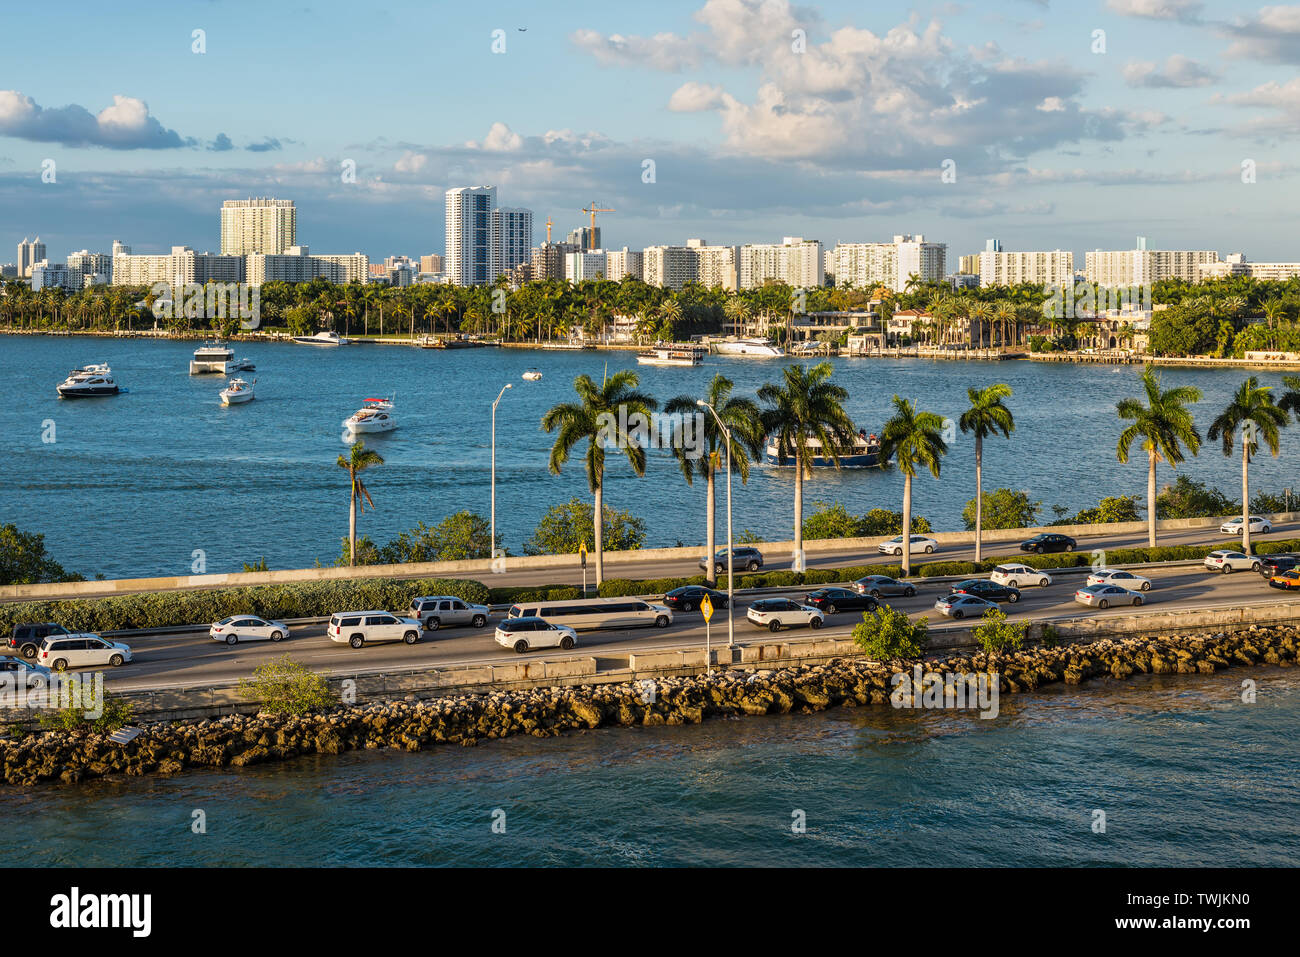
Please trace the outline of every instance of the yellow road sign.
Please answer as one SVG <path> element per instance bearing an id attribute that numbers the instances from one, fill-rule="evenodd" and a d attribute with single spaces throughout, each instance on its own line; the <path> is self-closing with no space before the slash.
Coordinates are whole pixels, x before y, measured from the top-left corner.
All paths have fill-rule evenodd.
<path id="1" fill-rule="evenodd" d="M 709 596 L 707 594 L 703 596 L 700 605 L 700 609 L 706 621 L 706 623 L 710 621 L 714 608 Z"/>
<path id="2" fill-rule="evenodd" d="M 581 563 L 585 567 L 587 559 L 588 549 L 585 540 L 580 545 L 579 551 Z"/>

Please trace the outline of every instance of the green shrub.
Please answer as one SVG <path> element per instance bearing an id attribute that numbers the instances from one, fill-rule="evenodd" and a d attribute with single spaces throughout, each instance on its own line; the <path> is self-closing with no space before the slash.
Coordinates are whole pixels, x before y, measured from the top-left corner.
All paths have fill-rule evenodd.
<path id="1" fill-rule="evenodd" d="M 904 612 L 898 611 L 887 605 L 881 605 L 871 612 L 864 613 L 862 622 L 855 626 L 852 637 L 865 656 L 877 661 L 891 661 L 901 659 L 916 659 L 922 656 L 928 640 L 928 619 L 924 617 L 913 624 Z"/>
<path id="2" fill-rule="evenodd" d="M 538 601 L 571 600 L 582 597 L 581 586 L 571 585 L 549 584 L 548 585 L 503 587 L 491 588 L 488 594 L 487 603 L 493 605 L 507 605 L 521 602 Z"/>
<path id="3" fill-rule="evenodd" d="M 55 621 L 74 631 L 104 632 L 181 626 L 216 621 L 234 614 L 250 614 L 272 619 L 321 617 L 346 609 L 372 609 L 405 610 L 413 597 L 430 594 L 448 594 L 473 602 L 485 602 L 489 591 L 481 582 L 464 579 L 347 579 L 343 580 L 290 583 L 205 590 L 142 593 L 91 599 L 74 599 L 0 604 L 0 633 L 8 633 L 16 623 L 27 621 Z"/>
<path id="4" fill-rule="evenodd" d="M 100 716 L 96 718 L 87 718 L 84 702 L 59 709 L 44 711 L 39 716 L 38 723 L 42 729 L 51 730 L 72 731 L 82 729 L 90 729 L 107 734 L 113 733 L 135 718 L 134 704 L 120 696 L 104 693 Z"/>
<path id="5" fill-rule="evenodd" d="M 261 702 L 264 709 L 278 714 L 301 715 L 331 706 L 336 702 L 325 678 L 292 659 L 286 654 L 259 666 L 254 670 L 252 678 L 240 679 L 238 686 L 240 691 Z"/>
<path id="6" fill-rule="evenodd" d="M 1022 647 L 1028 624 L 1008 621 L 1006 613 L 998 609 L 989 609 L 982 617 L 981 622 L 973 631 L 973 637 L 978 645 L 987 653 L 998 653 L 1008 650 L 1018 650 Z"/>

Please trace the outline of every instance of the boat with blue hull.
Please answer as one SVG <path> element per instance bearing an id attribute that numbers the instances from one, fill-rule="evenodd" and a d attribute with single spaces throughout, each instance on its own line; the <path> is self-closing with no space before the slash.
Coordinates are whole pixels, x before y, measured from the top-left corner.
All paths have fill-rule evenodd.
<path id="1" fill-rule="evenodd" d="M 869 436 L 860 431 L 855 437 L 851 448 L 839 455 L 839 468 L 869 468 L 881 465 L 880 442 L 874 434 Z M 822 454 L 822 446 L 820 440 L 810 436 L 806 441 L 805 447 L 812 454 L 811 468 L 833 468 L 836 464 L 831 456 Z M 793 456 L 788 456 L 783 464 L 778 459 L 776 438 L 772 438 L 767 441 L 765 452 L 767 464 L 771 465 L 791 468 L 795 465 Z"/>

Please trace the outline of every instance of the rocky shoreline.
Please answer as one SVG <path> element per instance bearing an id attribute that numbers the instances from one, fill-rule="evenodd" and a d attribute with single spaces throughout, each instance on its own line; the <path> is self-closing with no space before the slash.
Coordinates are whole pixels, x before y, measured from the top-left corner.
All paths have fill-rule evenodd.
<path id="1" fill-rule="evenodd" d="M 381 748 L 417 751 L 443 744 L 474 745 L 480 741 L 522 734 L 544 737 L 607 726 L 695 724 L 712 717 L 820 711 L 837 706 L 889 705 L 901 675 L 911 675 L 918 662 L 881 663 L 855 658 L 838 658 L 827 663 L 758 671 L 720 670 L 713 674 L 635 682 L 492 692 L 418 701 L 398 701 L 337 708 L 297 718 L 266 714 L 150 724 L 136 739 L 122 745 L 95 731 L 46 731 L 0 741 L 5 784 L 73 783 L 116 775 L 172 774 L 198 768 L 241 767 L 308 755 Z M 961 654 L 929 658 L 919 663 L 926 672 L 947 676 L 982 674 L 998 676 L 998 694 L 1026 693 L 1051 683 L 1077 684 L 1097 677 L 1124 679 L 1136 674 L 1209 674 L 1229 667 L 1296 664 L 1300 645 L 1300 626 L 1255 627 L 1232 634 L 1141 637 L 1053 647 L 1037 647 L 1003 655 Z"/>

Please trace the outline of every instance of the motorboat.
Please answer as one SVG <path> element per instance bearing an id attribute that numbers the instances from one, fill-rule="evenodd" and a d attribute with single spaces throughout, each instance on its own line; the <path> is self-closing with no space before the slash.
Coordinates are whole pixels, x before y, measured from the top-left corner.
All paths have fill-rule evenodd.
<path id="1" fill-rule="evenodd" d="M 839 468 L 862 468 L 875 467 L 881 464 L 881 443 L 875 434 L 869 436 L 860 430 L 854 439 L 850 448 L 839 455 Z M 832 456 L 824 455 L 820 439 L 810 436 L 805 441 L 805 448 L 811 456 L 810 467 L 815 468 L 833 468 L 836 464 Z M 767 464 L 794 467 L 794 457 L 789 455 L 784 463 L 778 461 L 778 445 L 774 437 L 767 441 L 765 450 Z"/>
<path id="2" fill-rule="evenodd" d="M 217 341 L 206 343 L 194 352 L 189 368 L 189 375 L 214 373 L 226 375 L 239 371 L 253 371 L 256 366 L 247 358 L 236 358 L 231 348 Z"/>
<path id="3" fill-rule="evenodd" d="M 72 371 L 65 380 L 56 387 L 60 397 L 73 398 L 115 395 L 121 391 L 115 382 L 109 364 L 92 364 Z"/>
<path id="4" fill-rule="evenodd" d="M 638 364 L 657 366 L 695 366 L 701 364 L 702 358 L 698 350 L 691 348 L 682 348 L 678 347 L 666 348 L 660 347 L 638 353 L 637 360 Z"/>
<path id="5" fill-rule="evenodd" d="M 349 344 L 349 340 L 339 335 L 336 331 L 328 330 L 309 336 L 300 336 L 292 337 L 292 341 L 302 344 L 325 346 L 339 346 Z"/>
<path id="6" fill-rule="evenodd" d="M 365 398 L 363 407 L 342 423 L 345 429 L 353 434 L 386 432 L 395 429 L 397 425 L 393 410 L 393 398 Z"/>
<path id="7" fill-rule="evenodd" d="M 787 353 L 770 339 L 754 337 L 732 337 L 714 340 L 712 344 L 714 350 L 718 355 L 758 358 L 784 357 Z"/>
<path id="8" fill-rule="evenodd" d="M 241 378 L 235 378 L 230 380 L 226 388 L 219 393 L 222 405 L 227 406 L 249 402 L 255 398 L 254 389 L 256 379 L 251 383 Z"/>
<path id="9" fill-rule="evenodd" d="M 537 381 L 542 379 L 543 373 L 534 368 L 526 371 L 522 374 L 521 379 L 528 381 Z"/>

